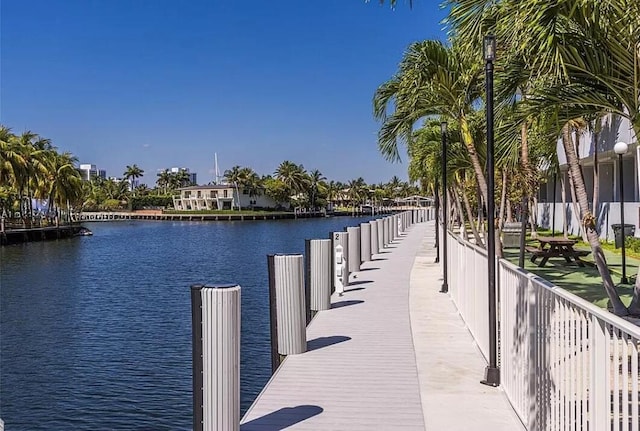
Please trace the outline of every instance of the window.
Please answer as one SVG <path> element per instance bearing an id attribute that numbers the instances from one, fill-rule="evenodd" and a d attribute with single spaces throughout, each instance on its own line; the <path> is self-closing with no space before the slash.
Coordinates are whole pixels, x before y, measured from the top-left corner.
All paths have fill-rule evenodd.
<path id="1" fill-rule="evenodd" d="M 226 188 L 223 192 L 223 197 L 227 198 L 228 196 L 228 191 Z"/>
<path id="2" fill-rule="evenodd" d="M 197 191 L 197 197 L 199 198 L 203 197 L 201 195 L 201 191 Z"/>

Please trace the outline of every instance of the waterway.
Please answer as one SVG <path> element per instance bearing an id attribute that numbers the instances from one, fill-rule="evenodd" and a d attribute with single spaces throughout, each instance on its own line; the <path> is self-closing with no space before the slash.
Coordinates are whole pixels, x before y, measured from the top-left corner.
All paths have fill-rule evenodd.
<path id="1" fill-rule="evenodd" d="M 277 253 L 303 253 L 305 238 L 329 238 L 329 233 L 364 222 L 369 218 L 336 217 L 321 219 L 230 222 L 143 222 L 87 223 L 94 236 L 0 247 L 0 416 L 12 431 L 63 430 L 188 430 L 192 426 L 190 285 L 200 283 L 236 283 L 242 285 L 241 404 L 244 413 L 270 377 L 268 285 L 266 255 Z"/>

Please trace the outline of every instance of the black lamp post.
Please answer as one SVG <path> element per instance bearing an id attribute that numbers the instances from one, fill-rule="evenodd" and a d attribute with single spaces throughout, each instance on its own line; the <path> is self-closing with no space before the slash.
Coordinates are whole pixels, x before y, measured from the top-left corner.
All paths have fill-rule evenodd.
<path id="1" fill-rule="evenodd" d="M 487 220 L 488 224 L 487 235 L 488 286 L 489 316 L 489 363 L 485 370 L 485 379 L 481 383 L 492 386 L 498 386 L 500 382 L 500 371 L 497 365 L 497 321 L 496 298 L 495 267 L 495 211 L 494 156 L 494 152 L 493 79 L 493 67 L 496 56 L 496 41 L 494 35 L 486 35 L 484 39 L 483 47 L 485 63 L 485 68 L 487 140 L 487 184 L 488 188 L 487 205 Z"/>
<path id="2" fill-rule="evenodd" d="M 443 121 L 441 124 L 441 159 L 442 181 L 442 201 L 443 199 L 442 211 L 443 239 L 442 237 L 443 259 L 443 283 L 440 292 L 444 293 L 448 292 L 447 243 L 448 213 L 447 196 L 447 183 L 446 179 L 447 157 L 446 145 L 447 123 Z"/>
<path id="3" fill-rule="evenodd" d="M 435 233 L 435 242 L 436 254 L 435 263 L 439 263 L 440 255 L 439 222 L 439 208 L 440 204 L 439 191 L 438 193 L 439 186 L 436 179 L 436 183 L 434 188 L 435 208 L 435 224 L 436 228 Z"/>
<path id="4" fill-rule="evenodd" d="M 620 218 L 621 226 L 622 248 L 621 250 L 622 254 L 622 275 L 621 284 L 628 284 L 629 282 L 626 275 L 626 254 L 625 239 L 626 237 L 625 232 L 624 209 L 624 197 L 623 174 L 623 156 L 628 150 L 628 144 L 624 142 L 617 142 L 614 147 L 614 151 L 618 156 L 619 185 L 620 203 Z"/>

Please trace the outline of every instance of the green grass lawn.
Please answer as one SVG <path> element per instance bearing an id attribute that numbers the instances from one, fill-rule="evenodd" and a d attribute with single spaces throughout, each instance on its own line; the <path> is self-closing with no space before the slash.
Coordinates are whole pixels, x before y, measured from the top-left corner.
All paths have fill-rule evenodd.
<path id="1" fill-rule="evenodd" d="M 531 254 L 525 252 L 525 269 L 574 294 L 602 308 L 606 308 L 608 299 L 602 285 L 602 279 L 597 269 L 593 266 L 580 267 L 575 264 L 568 264 L 561 258 L 551 258 L 544 267 L 539 267 L 530 261 Z M 608 247 L 603 246 L 607 264 L 611 271 L 613 280 L 621 296 L 622 301 L 628 306 L 631 300 L 634 284 L 624 285 L 619 284 L 622 275 L 621 254 L 612 250 L 613 244 Z M 626 273 L 630 283 L 634 283 L 640 260 L 627 254 L 626 263 Z M 504 257 L 511 262 L 518 265 L 519 249 L 504 249 Z M 588 245 L 580 242 L 576 245 L 576 249 L 589 249 Z M 548 236 L 551 232 L 539 232 L 539 236 Z M 592 256 L 587 256 L 583 260 L 593 262 Z M 536 241 L 528 239 L 530 245 L 537 245 Z"/>

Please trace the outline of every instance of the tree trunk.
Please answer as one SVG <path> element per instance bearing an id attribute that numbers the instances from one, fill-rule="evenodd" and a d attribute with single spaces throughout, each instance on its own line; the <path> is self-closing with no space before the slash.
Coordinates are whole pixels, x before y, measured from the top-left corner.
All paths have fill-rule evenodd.
<path id="1" fill-rule="evenodd" d="M 507 173 L 506 169 L 503 169 L 502 176 L 502 183 L 501 198 L 499 211 L 498 222 L 498 229 L 501 230 L 504 224 L 504 217 L 506 204 L 507 188 Z"/>
<path id="2" fill-rule="evenodd" d="M 613 307 L 613 312 L 617 315 L 628 315 L 629 312 L 622 302 L 613 282 L 609 269 L 606 264 L 605 257 L 599 239 L 598 234 L 595 229 L 596 221 L 593 215 L 589 210 L 588 200 L 584 180 L 581 173 L 578 159 L 573 147 L 568 124 L 563 127 L 562 134 L 562 140 L 568 167 L 573 178 L 573 187 L 579 205 L 580 213 L 578 219 L 583 223 L 583 231 L 586 233 L 594 258 L 599 273 L 602 278 L 605 291 Z"/>
<path id="3" fill-rule="evenodd" d="M 482 197 L 480 189 L 476 180 L 476 188 L 478 193 L 477 197 L 478 201 L 478 209 L 477 207 L 478 215 L 477 221 L 478 225 L 478 231 L 481 233 L 483 238 L 486 238 L 486 230 L 484 226 L 484 220 L 483 213 L 484 205 L 482 201 Z"/>
<path id="4" fill-rule="evenodd" d="M 599 193 L 599 177 L 598 154 L 598 149 L 597 145 L 599 138 L 599 132 L 596 132 L 594 137 L 595 141 L 595 148 L 593 156 L 593 198 L 592 209 L 596 217 L 599 213 L 598 207 Z"/>
<path id="5" fill-rule="evenodd" d="M 561 189 L 562 209 L 563 231 L 563 237 L 568 240 L 568 226 L 566 212 L 567 205 L 566 198 L 566 182 L 565 175 L 562 171 L 560 179 L 561 185 Z"/>
<path id="6" fill-rule="evenodd" d="M 468 155 L 473 167 L 479 189 L 485 205 L 487 205 L 488 199 L 488 188 L 483 166 L 480 161 L 466 117 L 461 113 L 460 120 L 460 124 L 462 139 L 467 149 Z"/>
<path id="7" fill-rule="evenodd" d="M 475 224 L 474 219 L 471 208 L 470 203 L 466 194 L 462 191 L 463 202 L 470 223 L 471 229 L 475 239 L 477 245 L 484 247 L 484 243 L 480 234 Z"/>
<path id="8" fill-rule="evenodd" d="M 585 230 L 581 224 L 580 210 L 578 205 L 576 193 L 575 189 L 576 189 L 575 183 L 571 169 L 569 172 L 569 179 L 570 189 L 572 200 L 572 204 L 573 212 L 578 220 L 579 226 L 579 231 L 582 238 L 584 242 L 588 242 L 588 239 Z M 580 177 L 583 178 L 581 170 L 579 172 Z M 571 139 L 571 135 L 569 135 L 569 139 Z"/>
<path id="9" fill-rule="evenodd" d="M 464 213 L 462 209 L 461 200 L 457 190 L 455 186 L 451 186 L 451 193 L 453 196 L 456 207 L 458 212 L 460 216 L 461 224 L 460 229 L 463 237 L 466 241 L 468 238 L 466 227 L 465 218 Z"/>
<path id="10" fill-rule="evenodd" d="M 528 203 L 530 206 L 528 209 L 529 214 L 529 218 L 531 230 L 531 238 L 537 238 L 537 213 L 538 201 L 537 196 L 534 195 L 532 198 L 528 199 Z"/>
<path id="11" fill-rule="evenodd" d="M 509 222 L 513 222 L 513 215 L 511 202 L 507 197 L 506 204 L 506 221 Z"/>

